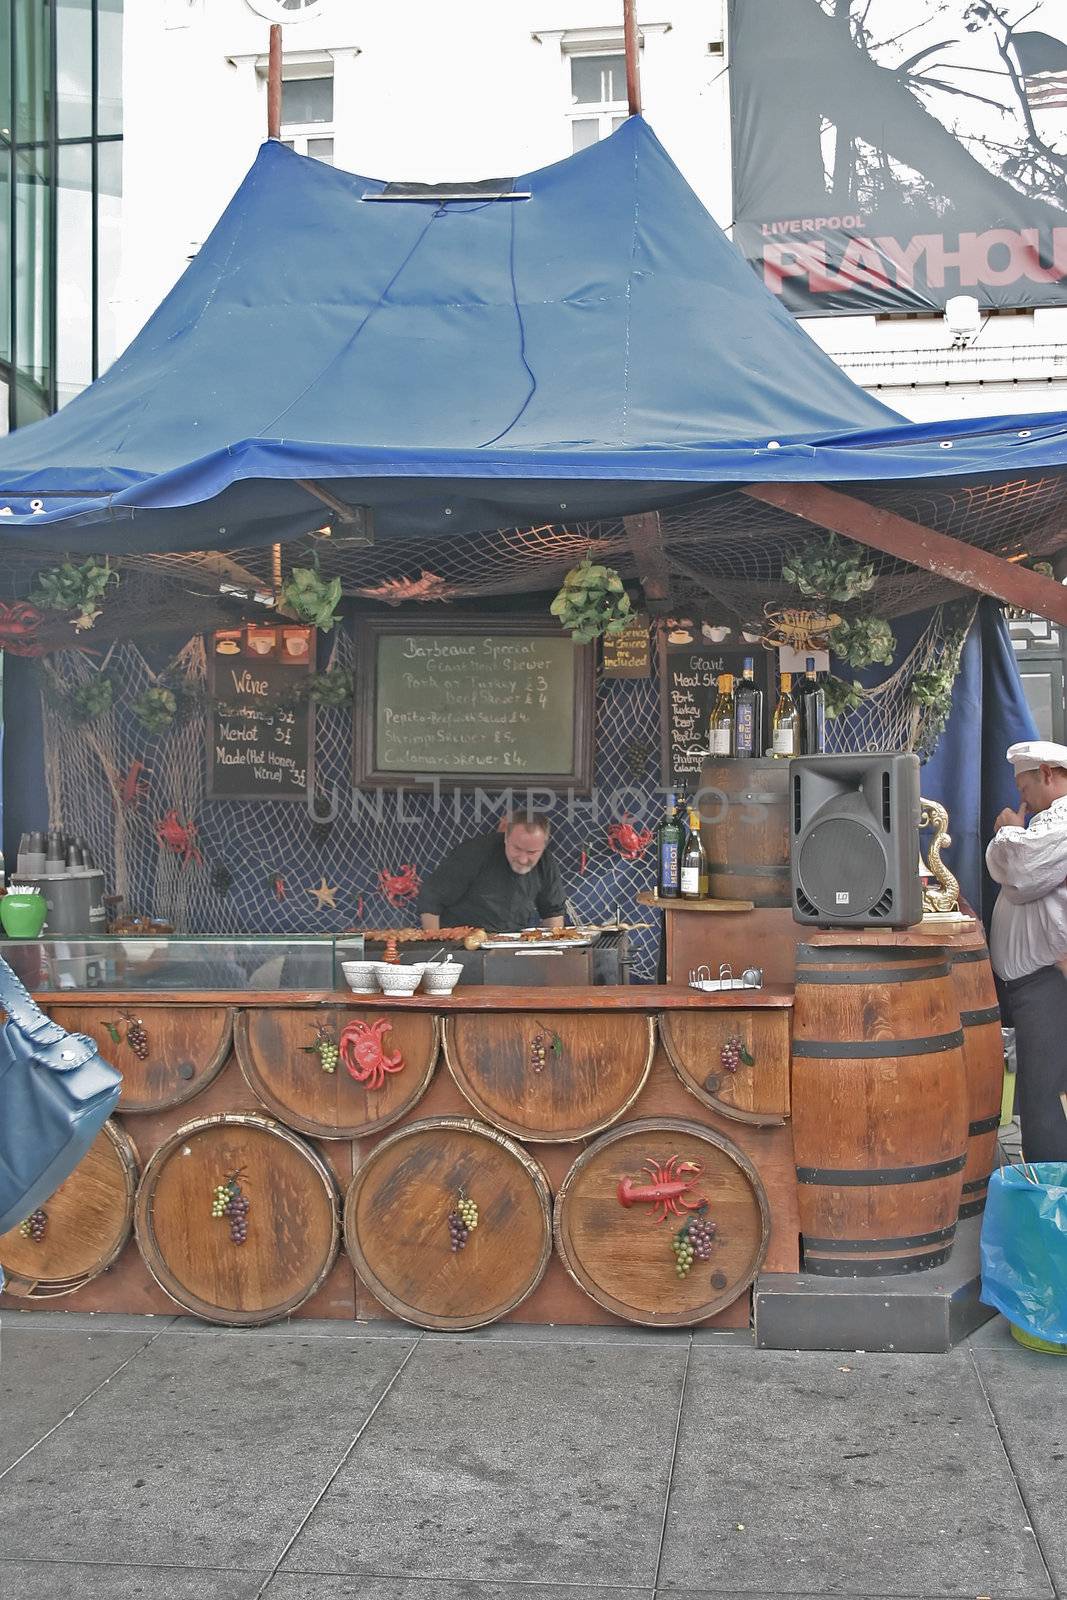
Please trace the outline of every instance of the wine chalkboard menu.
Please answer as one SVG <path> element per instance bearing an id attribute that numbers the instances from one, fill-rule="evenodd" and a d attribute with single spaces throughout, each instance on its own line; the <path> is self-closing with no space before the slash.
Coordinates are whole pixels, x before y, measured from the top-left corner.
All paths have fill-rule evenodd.
<path id="1" fill-rule="evenodd" d="M 315 629 L 288 624 L 250 625 L 243 629 L 221 630 L 207 636 L 208 678 L 211 706 L 207 722 L 207 795 L 208 799 L 248 800 L 303 800 L 312 792 L 314 709 L 307 699 L 297 699 L 295 692 L 315 666 Z"/>
<path id="2" fill-rule="evenodd" d="M 765 720 L 772 686 L 771 677 L 772 656 L 758 646 L 724 647 L 713 643 L 675 644 L 660 640 L 662 780 L 665 787 L 688 793 L 695 791 L 708 747 L 708 723 L 710 711 L 717 696 L 717 678 L 727 672 L 739 680 L 745 658 L 753 657 L 757 682 L 764 692 Z"/>
<path id="3" fill-rule="evenodd" d="M 593 663 L 592 652 L 543 619 L 450 617 L 436 621 L 424 615 L 407 619 L 360 619 L 356 706 L 355 785 L 430 785 L 436 779 L 447 787 L 535 785 L 589 789 L 592 776 Z"/>

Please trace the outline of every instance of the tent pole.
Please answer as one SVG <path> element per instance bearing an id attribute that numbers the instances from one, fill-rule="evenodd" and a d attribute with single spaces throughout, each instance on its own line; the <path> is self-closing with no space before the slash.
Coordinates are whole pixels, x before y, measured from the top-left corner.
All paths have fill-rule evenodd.
<path id="1" fill-rule="evenodd" d="M 639 55 L 639 40 L 635 9 L 636 0 L 623 0 L 624 28 L 624 41 L 628 105 L 629 116 L 639 115 L 641 111 L 641 101 Z"/>
<path id="2" fill-rule="evenodd" d="M 267 138 L 276 140 L 280 138 L 281 127 L 282 71 L 282 29 L 280 24 L 272 24 L 269 31 L 269 47 L 267 93 L 267 117 L 268 123 Z"/>

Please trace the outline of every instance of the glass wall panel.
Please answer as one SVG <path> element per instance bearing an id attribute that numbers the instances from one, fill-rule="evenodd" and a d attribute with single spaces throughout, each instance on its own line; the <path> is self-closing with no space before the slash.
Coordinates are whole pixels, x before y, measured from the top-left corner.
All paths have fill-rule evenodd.
<path id="1" fill-rule="evenodd" d="M 98 328 L 97 375 L 107 369 L 119 352 L 116 307 L 121 251 L 122 185 L 122 164 L 123 144 L 119 141 L 101 143 L 98 147 L 97 240 L 98 264 L 97 324 Z"/>
<path id="2" fill-rule="evenodd" d="M 92 71 L 93 43 L 93 0 L 58 0 L 56 7 L 56 80 L 57 134 L 60 139 L 90 137 L 92 133 L 93 76 Z"/>
<path id="3" fill-rule="evenodd" d="M 100 135 L 121 135 L 122 128 L 123 0 L 98 0 L 97 12 L 98 60 L 98 86 L 97 131 Z"/>
<path id="4" fill-rule="evenodd" d="M 56 405 L 61 406 L 91 382 L 93 375 L 93 230 L 92 143 L 87 141 L 58 147 L 56 283 Z"/>

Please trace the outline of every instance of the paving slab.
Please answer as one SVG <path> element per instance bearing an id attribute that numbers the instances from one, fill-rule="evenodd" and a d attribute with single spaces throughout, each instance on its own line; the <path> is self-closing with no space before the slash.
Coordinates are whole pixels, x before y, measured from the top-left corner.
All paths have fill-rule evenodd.
<path id="1" fill-rule="evenodd" d="M 188 1338 L 173 1335 L 152 1344 L 4 1479 L 4 1555 L 32 1563 L 43 1548 L 58 1560 L 269 1571 L 412 1347 L 389 1341 L 357 1343 L 333 1340 Z"/>
<path id="2" fill-rule="evenodd" d="M 458 1580 L 436 1581 L 371 1577 L 278 1573 L 267 1588 L 262 1600 L 505 1600 L 585 1600 L 652 1600 L 652 1591 L 648 1588 L 601 1586 L 591 1587 L 533 1583 L 515 1584 L 493 1580 L 483 1582 Z"/>
<path id="3" fill-rule="evenodd" d="M 40 1309 L 26 1310 L 5 1307 L 0 1310 L 0 1339 L 4 1330 L 31 1327 L 38 1333 L 78 1330 L 96 1333 L 109 1332 L 142 1332 L 146 1338 L 177 1321 L 177 1316 L 106 1312 L 67 1312 Z"/>
<path id="4" fill-rule="evenodd" d="M 134 1566 L 47 1562 L 14 1562 L 0 1559 L 0 1591 L 14 1600 L 110 1600 L 255 1600 L 267 1574 Z"/>
<path id="5" fill-rule="evenodd" d="M 167 1331 L 175 1334 L 216 1336 L 240 1340 L 251 1338 L 274 1338 L 385 1339 L 400 1340 L 409 1345 L 420 1336 L 421 1330 L 402 1322 L 358 1322 L 346 1319 L 289 1319 L 251 1328 L 217 1326 L 191 1316 L 177 1316 Z"/>
<path id="6" fill-rule="evenodd" d="M 686 1328 L 660 1328 L 620 1325 L 596 1325 L 496 1323 L 483 1328 L 463 1331 L 429 1331 L 424 1334 L 424 1341 L 429 1344 L 451 1341 L 490 1343 L 498 1344 L 533 1343 L 623 1345 L 632 1348 L 653 1345 L 668 1346 L 684 1351 L 690 1342 L 691 1332 Z"/>
<path id="7" fill-rule="evenodd" d="M 687 1351 L 668 1347 L 543 1343 L 483 1343 L 423 1340 L 285 1559 L 282 1570 L 508 1584 L 641 1585 L 653 1587 Z"/>
<path id="8" fill-rule="evenodd" d="M 40 1335 L 25 1322 L 14 1326 L 6 1320 L 0 1332 L 0 1474 L 58 1424 L 88 1395 L 146 1347 L 155 1331 L 150 1327 L 139 1332 L 95 1333 L 71 1327 Z M 7 1480 L 0 1489 L 0 1501 L 4 1498 Z"/>
<path id="9" fill-rule="evenodd" d="M 1012 1349 L 977 1348 L 970 1352 L 981 1378 L 1044 1557 L 1058 1591 L 1067 1596 L 1067 1358 L 1029 1351 L 1010 1339 Z"/>
<path id="10" fill-rule="evenodd" d="M 936 1360 L 910 1355 L 761 1352 L 760 1360 L 693 1347 L 658 1583 L 663 1595 L 702 1588 L 718 1593 L 820 1594 L 964 1597 L 995 1595 L 998 1600 L 1051 1600 L 1052 1588 L 969 1352 L 951 1353 Z"/>

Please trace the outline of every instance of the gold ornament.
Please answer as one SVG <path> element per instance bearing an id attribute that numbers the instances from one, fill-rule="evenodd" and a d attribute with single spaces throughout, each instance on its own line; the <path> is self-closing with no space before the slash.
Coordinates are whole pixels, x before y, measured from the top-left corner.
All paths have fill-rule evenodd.
<path id="1" fill-rule="evenodd" d="M 942 846 L 951 845 L 951 837 L 948 832 L 948 812 L 940 803 L 920 797 L 920 811 L 919 824 L 921 828 L 932 827 L 935 833 L 928 852 L 929 869 L 941 887 L 937 890 L 923 889 L 923 904 L 925 912 L 950 913 L 958 910 L 960 889 L 958 881 L 942 862 L 940 853 Z"/>

